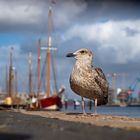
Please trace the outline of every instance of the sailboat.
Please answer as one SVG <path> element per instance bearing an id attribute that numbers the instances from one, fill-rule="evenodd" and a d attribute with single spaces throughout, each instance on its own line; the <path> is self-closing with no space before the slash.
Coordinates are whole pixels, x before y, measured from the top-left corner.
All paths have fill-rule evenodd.
<path id="1" fill-rule="evenodd" d="M 11 48 L 10 53 L 10 59 L 9 72 L 8 71 L 7 66 L 6 69 L 6 89 L 8 94 L 7 95 L 5 99 L 4 100 L 4 105 L 3 103 L 4 107 L 11 107 L 13 103 L 12 104 L 13 90 L 13 83 L 12 85 L 13 81 L 13 75 L 14 77 L 13 72 L 13 64 L 12 60 L 13 54 L 12 55 L 13 48 Z"/>
<path id="2" fill-rule="evenodd" d="M 23 104 L 22 100 L 19 96 L 18 91 L 17 74 L 17 72 L 16 67 L 13 67 L 13 48 L 11 48 L 10 53 L 10 59 L 9 72 L 7 66 L 6 67 L 6 88 L 7 94 L 5 99 L 4 102 L 3 106 L 6 107 L 11 107 L 11 106 L 15 108 L 15 107 L 19 107 L 19 106 L 23 107 L 26 105 L 24 104 Z"/>
<path id="3" fill-rule="evenodd" d="M 51 59 L 52 61 L 51 57 L 52 59 L 51 51 L 56 50 L 55 48 L 52 48 L 52 9 L 50 6 L 48 14 L 48 42 L 47 46 L 48 46 L 46 50 L 47 50 L 47 60 L 46 77 L 46 93 L 45 97 L 40 99 L 40 60 L 41 56 L 40 55 L 41 43 L 39 39 L 38 54 L 38 91 L 37 95 L 39 100 L 38 101 L 40 108 L 50 110 L 59 110 L 62 106 L 61 98 L 62 96 L 63 91 L 64 93 L 65 88 L 63 87 L 61 87 L 58 91 L 56 87 L 56 91 L 57 90 L 55 94 L 51 95 L 51 66 L 52 62 Z M 55 80 L 54 80 L 55 82 L 57 81 Z"/>

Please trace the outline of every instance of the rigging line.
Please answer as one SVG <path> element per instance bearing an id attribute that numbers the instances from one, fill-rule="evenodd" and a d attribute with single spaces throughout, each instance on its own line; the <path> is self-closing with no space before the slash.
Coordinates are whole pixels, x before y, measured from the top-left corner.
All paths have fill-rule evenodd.
<path id="1" fill-rule="evenodd" d="M 36 83 L 37 79 L 37 63 L 35 63 L 35 71 L 33 72 L 32 70 L 32 80 L 33 78 L 32 82 L 33 80 L 32 86 L 34 90 L 32 91 L 36 93 L 37 93 L 37 81 Z M 34 66 L 34 65 L 33 64 L 33 66 Z M 33 69 L 34 69 L 34 68 L 33 67 Z"/>
<path id="2" fill-rule="evenodd" d="M 48 55 L 46 55 L 43 63 L 41 73 L 40 86 L 41 86 L 45 89 L 45 92 L 47 90 L 44 88 L 46 88 L 45 82 L 46 84 L 45 80 L 47 78 L 43 75 L 47 75 L 45 74 L 46 70 L 46 64 L 45 66 L 47 59 L 46 60 L 47 56 Z M 43 82 L 44 80 L 43 85 L 42 84 L 42 80 Z"/>
<path id="3" fill-rule="evenodd" d="M 57 77 L 56 76 L 56 65 L 54 55 L 54 53 L 52 53 L 52 68 L 53 76 L 54 80 L 55 92 L 58 92 Z"/>

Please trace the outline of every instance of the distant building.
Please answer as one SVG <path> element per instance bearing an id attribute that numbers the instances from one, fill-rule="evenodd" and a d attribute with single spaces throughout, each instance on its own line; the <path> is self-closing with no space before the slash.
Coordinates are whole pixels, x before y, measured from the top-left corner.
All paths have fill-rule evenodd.
<path id="1" fill-rule="evenodd" d="M 109 88 L 111 89 L 109 89 L 108 98 L 108 104 L 110 105 L 114 104 L 115 93 L 114 89 Z"/>
<path id="2" fill-rule="evenodd" d="M 129 98 L 127 97 L 129 97 L 128 90 L 123 90 L 118 94 L 117 99 L 121 102 L 127 102 Z"/>
<path id="3" fill-rule="evenodd" d="M 138 94 L 138 99 L 140 103 L 140 91 Z"/>

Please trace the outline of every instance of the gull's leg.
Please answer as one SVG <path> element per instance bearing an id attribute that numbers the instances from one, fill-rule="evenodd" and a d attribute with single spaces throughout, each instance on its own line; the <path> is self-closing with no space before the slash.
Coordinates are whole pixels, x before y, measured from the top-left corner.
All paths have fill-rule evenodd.
<path id="1" fill-rule="evenodd" d="M 90 114 L 93 115 L 97 115 L 97 99 L 95 99 L 94 102 L 94 113 Z"/>
<path id="2" fill-rule="evenodd" d="M 82 98 L 82 103 L 81 101 L 82 105 L 82 110 L 84 115 L 86 115 L 85 108 L 85 104 L 83 96 Z"/>
<path id="3" fill-rule="evenodd" d="M 97 112 L 97 99 L 95 99 L 94 104 L 94 113 L 96 116 Z"/>

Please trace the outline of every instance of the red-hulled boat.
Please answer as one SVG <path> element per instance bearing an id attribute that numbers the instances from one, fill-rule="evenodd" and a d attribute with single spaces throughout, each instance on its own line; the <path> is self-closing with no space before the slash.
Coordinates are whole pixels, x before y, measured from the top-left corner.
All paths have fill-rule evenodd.
<path id="1" fill-rule="evenodd" d="M 51 97 L 45 98 L 40 100 L 41 108 L 51 110 L 58 110 L 62 107 L 61 98 L 58 96 L 53 96 Z"/>
<path id="2" fill-rule="evenodd" d="M 61 98 L 63 93 L 65 89 L 63 86 L 59 91 L 58 94 L 50 96 L 50 97 L 43 98 L 39 100 L 40 102 L 40 106 L 42 109 L 53 110 L 60 110 L 62 107 L 62 102 Z"/>

